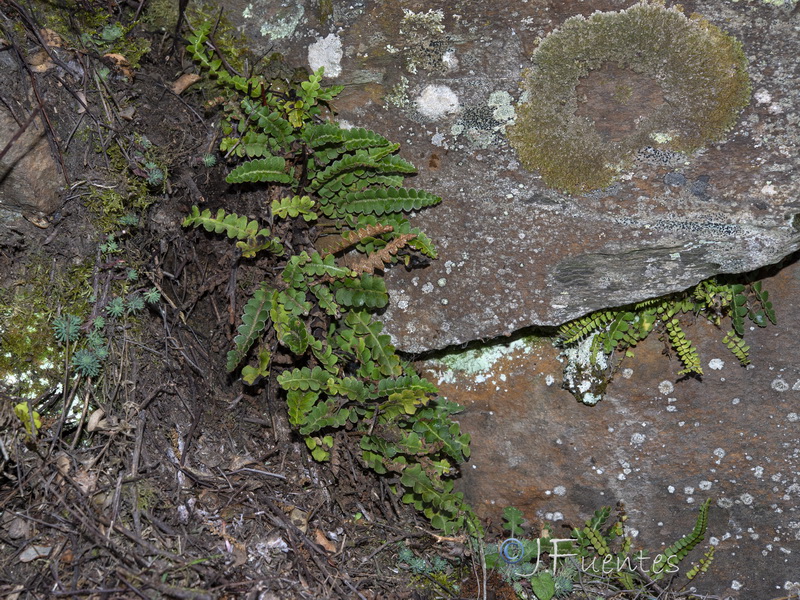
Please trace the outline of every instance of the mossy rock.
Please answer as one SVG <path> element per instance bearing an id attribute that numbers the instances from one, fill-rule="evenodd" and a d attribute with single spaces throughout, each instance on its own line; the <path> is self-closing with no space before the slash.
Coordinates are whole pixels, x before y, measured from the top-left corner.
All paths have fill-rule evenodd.
<path id="1" fill-rule="evenodd" d="M 620 12 L 598 12 L 588 17 L 572 17 L 543 40 L 533 55 L 534 66 L 523 74 L 527 100 L 518 107 L 517 123 L 509 130 L 509 138 L 525 167 L 539 172 L 547 185 L 573 194 L 609 186 L 637 150 L 649 146 L 673 152 L 690 152 L 723 138 L 749 101 L 750 91 L 747 64 L 740 42 L 697 15 L 686 16 L 679 8 L 666 8 L 660 3 L 642 2 Z"/>

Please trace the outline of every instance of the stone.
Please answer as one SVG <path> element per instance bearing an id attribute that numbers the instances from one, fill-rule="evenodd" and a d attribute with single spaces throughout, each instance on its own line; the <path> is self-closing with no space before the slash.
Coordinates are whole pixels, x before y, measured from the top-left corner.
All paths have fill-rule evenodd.
<path id="1" fill-rule="evenodd" d="M 704 320 L 685 325 L 686 336 L 698 346 L 706 375 L 701 379 L 678 378 L 681 363 L 664 355 L 664 343 L 652 336 L 634 349 L 635 357 L 625 359 L 601 402 L 592 408 L 579 403 L 561 385 L 563 364 L 548 339 L 525 337 L 423 363 L 419 370 L 439 385 L 440 393 L 466 407 L 458 417 L 462 430 L 472 435 L 471 458 L 457 484 L 481 516 L 500 522 L 504 506 L 517 506 L 534 526 L 548 521 L 562 538 L 570 534 L 565 527 L 581 525 L 596 509 L 623 501 L 629 514 L 628 530 L 636 536 L 632 547 L 658 551 L 692 530 L 699 506 L 707 497 L 712 499 L 706 540 L 692 556 L 695 561 L 712 543 L 717 550 L 710 571 L 694 583 L 698 591 L 723 597 L 774 598 L 800 588 L 795 556 L 800 546 L 800 404 L 800 320 L 800 265 L 796 262 L 764 281 L 778 313 L 778 325 L 746 330 L 752 366 L 742 367 L 721 342 L 723 331 Z"/>
<path id="2" fill-rule="evenodd" d="M 339 116 L 355 126 L 369 127 L 402 144 L 401 153 L 419 167 L 419 175 L 407 184 L 441 195 L 442 204 L 419 214 L 414 220 L 439 246 L 440 259 L 421 269 L 390 268 L 386 281 L 393 301 L 382 316 L 387 330 L 400 350 L 416 353 L 510 334 L 525 327 L 557 325 L 597 309 L 627 304 L 682 290 L 714 274 L 746 272 L 780 260 L 800 247 L 800 154 L 796 150 L 800 136 L 800 78 L 793 57 L 800 55 L 800 41 L 790 8 L 762 3 L 748 5 L 707 0 L 695 3 L 691 8 L 742 42 L 754 94 L 752 100 L 726 138 L 690 155 L 665 150 L 656 143 L 639 151 L 614 184 L 605 189 L 571 195 L 546 187 L 538 173 L 524 169 L 505 137 L 521 98 L 520 82 L 538 41 L 574 15 L 609 9 L 608 1 L 498 3 L 488 6 L 457 2 L 446 7 L 418 1 L 404 8 L 388 2 L 339 4 L 328 22 L 302 3 L 279 36 L 269 27 L 262 43 L 305 61 L 310 47 L 334 32 L 342 47 L 341 76 L 325 80 L 346 86 L 336 105 Z M 636 74 L 608 68 L 601 78 L 585 77 L 581 115 L 598 117 L 597 129 L 611 141 L 629 133 L 638 113 L 608 110 L 609 99 L 621 86 L 608 85 L 602 77 L 625 77 L 638 103 L 657 105 L 662 94 Z M 263 18 L 252 8 L 244 22 L 251 31 Z"/>
<path id="3" fill-rule="evenodd" d="M 22 214 L 37 219 L 52 214 L 60 205 L 60 193 L 64 182 L 52 153 L 46 137 L 42 118 L 38 115 L 24 132 L 14 141 L 0 163 L 0 210 Z M 0 106 L 0 150 L 4 149 L 19 130 L 20 125 L 5 107 Z"/>

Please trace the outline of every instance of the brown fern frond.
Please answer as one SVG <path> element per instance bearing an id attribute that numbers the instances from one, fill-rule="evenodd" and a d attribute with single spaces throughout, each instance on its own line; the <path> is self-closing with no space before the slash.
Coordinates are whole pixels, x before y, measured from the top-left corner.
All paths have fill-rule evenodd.
<path id="1" fill-rule="evenodd" d="M 339 239 L 333 240 L 326 242 L 323 257 L 329 254 L 337 254 L 353 246 L 363 240 L 370 237 L 375 237 L 393 231 L 393 225 L 375 224 L 353 231 L 347 231 L 342 233 Z"/>
<path id="2" fill-rule="evenodd" d="M 352 270 L 361 273 L 368 273 L 372 274 L 377 270 L 383 270 L 385 265 L 392 263 L 394 255 L 416 237 L 416 234 L 410 233 L 400 235 L 394 239 L 381 249 L 374 252 L 356 261 L 349 266 Z"/>

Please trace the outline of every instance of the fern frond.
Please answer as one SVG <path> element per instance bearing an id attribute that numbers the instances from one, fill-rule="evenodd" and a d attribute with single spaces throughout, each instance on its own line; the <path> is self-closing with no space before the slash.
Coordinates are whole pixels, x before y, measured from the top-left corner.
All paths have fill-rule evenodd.
<path id="1" fill-rule="evenodd" d="M 319 396 L 319 392 L 313 391 L 302 391 L 298 389 L 293 389 L 288 391 L 287 396 L 287 400 L 289 420 L 293 426 L 297 426 L 305 422 L 306 416 L 314 406 Z"/>
<path id="2" fill-rule="evenodd" d="M 320 173 L 318 173 L 308 187 L 309 191 L 316 191 L 340 176 L 346 175 L 353 171 L 363 169 L 372 173 L 392 174 L 405 173 L 411 174 L 416 172 L 415 167 L 400 157 L 391 155 L 377 158 L 364 150 L 359 150 L 355 154 L 349 155 L 333 163 Z"/>
<path id="3" fill-rule="evenodd" d="M 383 324 L 372 320 L 371 314 L 365 311 L 353 310 L 345 318 L 345 324 L 352 328 L 356 335 L 362 338 L 366 347 L 370 351 L 370 356 L 378 368 L 380 374 L 386 377 L 399 376 L 402 370 L 399 359 L 391 342 L 390 336 L 381 333 Z"/>
<path id="4" fill-rule="evenodd" d="M 386 291 L 385 283 L 383 277 L 376 277 L 368 273 L 363 273 L 359 278 L 348 278 L 343 280 L 340 287 L 336 290 L 335 300 L 341 305 L 358 308 L 366 307 L 371 309 L 378 308 L 382 308 L 388 304 L 388 295 Z"/>
<path id="5" fill-rule="evenodd" d="M 677 566 L 689 553 L 695 546 L 703 540 L 706 530 L 708 522 L 708 513 L 711 501 L 710 497 L 701 505 L 699 514 L 694 528 L 689 534 L 683 537 L 667 548 L 655 559 L 649 573 L 652 578 L 657 580 L 664 576 L 665 565 L 670 564 Z"/>
<path id="6" fill-rule="evenodd" d="M 306 352 L 313 339 L 306 327 L 305 322 L 289 312 L 285 308 L 281 303 L 275 301 L 271 309 L 270 314 L 278 341 L 296 355 L 301 356 Z"/>
<path id="7" fill-rule="evenodd" d="M 242 323 L 237 330 L 238 334 L 234 339 L 234 348 L 228 352 L 226 367 L 229 372 L 233 372 L 242 361 L 260 333 L 264 330 L 277 293 L 263 285 L 253 295 L 245 306 Z"/>
<path id="8" fill-rule="evenodd" d="M 283 157 L 270 156 L 265 158 L 251 160 L 236 167 L 230 172 L 226 178 L 226 182 L 231 183 L 265 183 L 269 182 L 273 183 L 290 184 L 294 181 L 293 177 L 285 172 L 286 162 Z"/>
<path id="9" fill-rule="evenodd" d="M 320 367 L 315 367 L 311 369 L 304 367 L 285 371 L 278 375 L 277 380 L 284 390 L 315 391 L 325 390 L 332 375 Z"/>
<path id="10" fill-rule="evenodd" d="M 272 214 L 276 217 L 284 219 L 288 217 L 295 218 L 302 215 L 302 218 L 307 222 L 318 219 L 315 210 L 314 212 L 315 202 L 308 196 L 295 196 L 291 197 L 286 197 L 279 200 L 274 200 L 271 206 Z"/>
<path id="11" fill-rule="evenodd" d="M 321 148 L 328 145 L 339 145 L 343 140 L 343 135 L 346 130 L 342 129 L 338 124 L 327 122 L 322 123 L 311 123 L 306 125 L 301 132 L 302 139 L 310 148 L 315 149 Z"/>
<path id="12" fill-rule="evenodd" d="M 739 361 L 741 365 L 745 366 L 750 364 L 749 355 L 749 346 L 747 346 L 742 338 L 737 335 L 735 331 L 731 330 L 723 337 L 722 341 L 731 352 Z"/>
<path id="13" fill-rule="evenodd" d="M 678 356 L 684 367 L 678 374 L 680 375 L 692 373 L 703 375 L 703 371 L 701 365 L 699 355 L 693 344 L 686 337 L 677 319 L 673 318 L 665 321 L 665 327 L 667 331 L 669 341 Z"/>
<path id="14" fill-rule="evenodd" d="M 747 305 L 747 298 L 745 294 L 745 286 L 740 284 L 731 285 L 733 300 L 731 307 L 731 319 L 734 330 L 739 337 L 744 337 L 744 317 L 749 314 L 749 309 Z"/>
<path id="15" fill-rule="evenodd" d="M 236 245 L 240 250 L 244 258 L 251 258 L 261 251 L 267 251 L 278 256 L 282 256 L 284 252 L 284 247 L 276 237 L 266 237 L 262 235 L 256 235 L 245 240 L 237 242 Z"/>
<path id="16" fill-rule="evenodd" d="M 701 559 L 686 573 L 686 578 L 690 581 L 701 574 L 705 574 L 713 561 L 715 550 L 715 546 L 711 546 Z"/>
<path id="17" fill-rule="evenodd" d="M 325 254 L 337 254 L 369 238 L 374 238 L 393 231 L 393 226 L 379 223 L 351 231 L 344 231 L 335 241 L 329 242 L 327 240 Z"/>
<path id="18" fill-rule="evenodd" d="M 364 191 L 346 194 L 343 199 L 337 198 L 335 202 L 336 206 L 340 213 L 361 214 L 369 213 L 380 216 L 386 213 L 395 213 L 410 212 L 431 206 L 441 202 L 441 198 L 435 195 L 424 191 L 411 188 L 371 188 Z"/>
<path id="19" fill-rule="evenodd" d="M 775 325 L 777 324 L 777 317 L 772 303 L 769 299 L 769 292 L 763 288 L 762 283 L 759 281 L 752 284 L 751 288 L 756 299 L 761 306 L 763 310 L 755 313 L 756 318 L 751 317 L 754 323 L 761 327 L 767 326 L 764 316 Z"/>
<path id="20" fill-rule="evenodd" d="M 415 234 L 410 233 L 401 235 L 387 243 L 384 247 L 354 262 L 351 266 L 353 271 L 360 273 L 373 273 L 377 270 L 383 270 L 387 264 L 393 263 L 395 259 L 395 255 L 415 237 Z"/>
<path id="21" fill-rule="evenodd" d="M 258 222 L 254 220 L 249 220 L 244 216 L 239 216 L 235 213 L 228 213 L 223 209 L 219 209 L 213 217 L 209 208 L 200 212 L 198 206 L 192 206 L 190 214 L 182 222 L 183 227 L 194 226 L 202 226 L 207 231 L 218 234 L 225 233 L 228 238 L 242 240 L 259 236 L 266 237 L 270 236 L 270 231 L 265 228 L 261 228 Z"/>
<path id="22" fill-rule="evenodd" d="M 601 310 L 567 323 L 559 328 L 558 333 L 559 343 L 563 345 L 570 345 L 604 328 L 617 317 L 618 311 L 610 310 Z"/>
<path id="23" fill-rule="evenodd" d="M 241 104 L 243 110 L 250 120 L 257 122 L 260 132 L 266 135 L 272 140 L 271 145 L 286 150 L 296 138 L 293 134 L 294 129 L 290 123 L 282 117 L 280 113 L 268 104 L 264 105 L 244 98 Z"/>
<path id="24" fill-rule="evenodd" d="M 616 317 L 602 334 L 604 354 L 609 354 L 616 348 L 629 345 L 627 341 L 629 339 L 628 332 L 636 316 L 631 312 L 619 311 Z"/>

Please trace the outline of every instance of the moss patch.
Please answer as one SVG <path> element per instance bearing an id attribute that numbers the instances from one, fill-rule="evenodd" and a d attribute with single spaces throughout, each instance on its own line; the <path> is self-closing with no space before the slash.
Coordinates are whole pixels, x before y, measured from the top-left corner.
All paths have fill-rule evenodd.
<path id="1" fill-rule="evenodd" d="M 749 101 L 750 90 L 744 54 L 740 42 L 695 14 L 688 18 L 677 8 L 665 8 L 662 4 L 642 2 L 622 11 L 572 17 L 540 43 L 533 57 L 535 66 L 524 74 L 527 99 L 518 109 L 517 125 L 509 129 L 509 139 L 527 168 L 540 172 L 547 184 L 571 193 L 588 191 L 609 185 L 634 151 L 655 144 L 671 151 L 688 152 L 722 139 Z"/>

